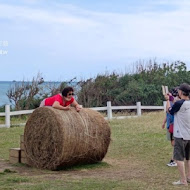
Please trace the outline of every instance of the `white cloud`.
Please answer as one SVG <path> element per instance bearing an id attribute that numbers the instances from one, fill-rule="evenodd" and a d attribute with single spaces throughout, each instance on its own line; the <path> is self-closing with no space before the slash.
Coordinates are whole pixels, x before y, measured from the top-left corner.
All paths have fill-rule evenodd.
<path id="1" fill-rule="evenodd" d="M 98 24 L 98 23 L 92 21 L 87 18 L 77 18 L 76 16 L 69 14 L 65 11 L 59 11 L 58 13 L 52 12 L 54 11 L 49 11 L 41 9 L 30 8 L 25 6 L 18 6 L 6 5 L 0 4 L 0 17 L 2 18 L 14 20 L 28 21 L 41 22 L 44 24 L 64 24 L 77 25 L 94 26 Z"/>
<path id="2" fill-rule="evenodd" d="M 26 49 L 25 56 L 18 58 L 19 62 L 23 62 L 23 68 L 27 58 L 33 60 L 34 54 L 39 57 L 42 68 L 51 62 L 60 67 L 64 64 L 71 64 L 76 68 L 78 73 L 83 73 L 84 68 L 90 72 L 102 70 L 104 71 L 106 67 L 114 69 L 125 68 L 127 60 L 135 60 L 154 57 L 173 60 L 177 59 L 186 60 L 190 60 L 190 41 L 189 37 L 190 29 L 190 2 L 186 1 L 157 1 L 152 1 L 140 10 L 135 10 L 128 13 L 116 13 L 92 11 L 83 9 L 72 5 L 58 4 L 52 4 L 51 9 L 46 7 L 41 8 L 37 8 L 33 6 L 17 6 L 0 4 L 0 19 L 10 20 L 11 24 L 1 22 L 0 27 L 6 25 L 6 37 L 10 39 L 10 47 L 18 47 L 18 50 Z M 160 11 L 156 9 L 159 4 L 167 7 L 174 6 L 174 9 L 167 10 L 167 8 Z M 11 55 L 11 50 L 8 54 Z"/>

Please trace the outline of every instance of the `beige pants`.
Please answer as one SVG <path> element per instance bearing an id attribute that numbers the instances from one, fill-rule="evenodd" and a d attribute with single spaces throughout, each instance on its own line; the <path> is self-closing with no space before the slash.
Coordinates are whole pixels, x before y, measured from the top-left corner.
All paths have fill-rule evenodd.
<path id="1" fill-rule="evenodd" d="M 40 107 L 46 106 L 45 105 L 45 98 L 40 104 L 39 108 Z"/>

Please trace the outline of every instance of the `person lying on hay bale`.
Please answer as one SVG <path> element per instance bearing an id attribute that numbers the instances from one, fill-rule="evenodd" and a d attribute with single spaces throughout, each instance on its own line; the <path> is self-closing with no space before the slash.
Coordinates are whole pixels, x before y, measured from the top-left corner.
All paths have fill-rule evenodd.
<path id="1" fill-rule="evenodd" d="M 70 105 L 74 106 L 76 109 L 76 111 L 80 111 L 81 107 L 74 98 L 73 95 L 74 95 L 74 91 L 72 87 L 67 87 L 63 89 L 62 93 L 57 94 L 51 97 L 46 98 L 41 102 L 40 107 L 47 106 L 52 106 L 54 108 L 62 110 L 68 110 L 70 109 Z"/>

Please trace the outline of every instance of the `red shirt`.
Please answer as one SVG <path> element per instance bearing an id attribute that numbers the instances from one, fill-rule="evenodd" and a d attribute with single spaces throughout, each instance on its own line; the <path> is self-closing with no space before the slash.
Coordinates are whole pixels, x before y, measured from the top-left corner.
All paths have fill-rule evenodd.
<path id="1" fill-rule="evenodd" d="M 56 94 L 58 95 L 55 95 L 51 97 L 45 99 L 45 106 L 52 106 L 55 101 L 58 101 L 60 104 L 61 105 L 65 107 L 73 103 L 74 99 L 73 96 L 70 101 L 63 101 L 63 99 L 61 95 L 60 94 Z"/>

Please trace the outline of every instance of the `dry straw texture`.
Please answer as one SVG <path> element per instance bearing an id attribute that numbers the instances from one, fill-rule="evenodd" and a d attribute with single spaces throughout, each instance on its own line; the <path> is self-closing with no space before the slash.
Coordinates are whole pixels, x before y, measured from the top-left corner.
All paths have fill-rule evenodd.
<path id="1" fill-rule="evenodd" d="M 68 111 L 59 110 L 51 107 L 42 107 L 36 109 L 32 114 L 28 120 L 25 127 L 24 136 L 24 144 L 27 158 L 29 165 L 39 168 L 54 170 L 64 167 L 72 166 L 78 164 L 95 163 L 100 161 L 103 159 L 107 152 L 110 141 L 110 128 L 107 121 L 104 120 L 103 116 L 99 113 L 90 109 L 83 108 L 80 112 L 76 112 L 74 108 Z"/>

